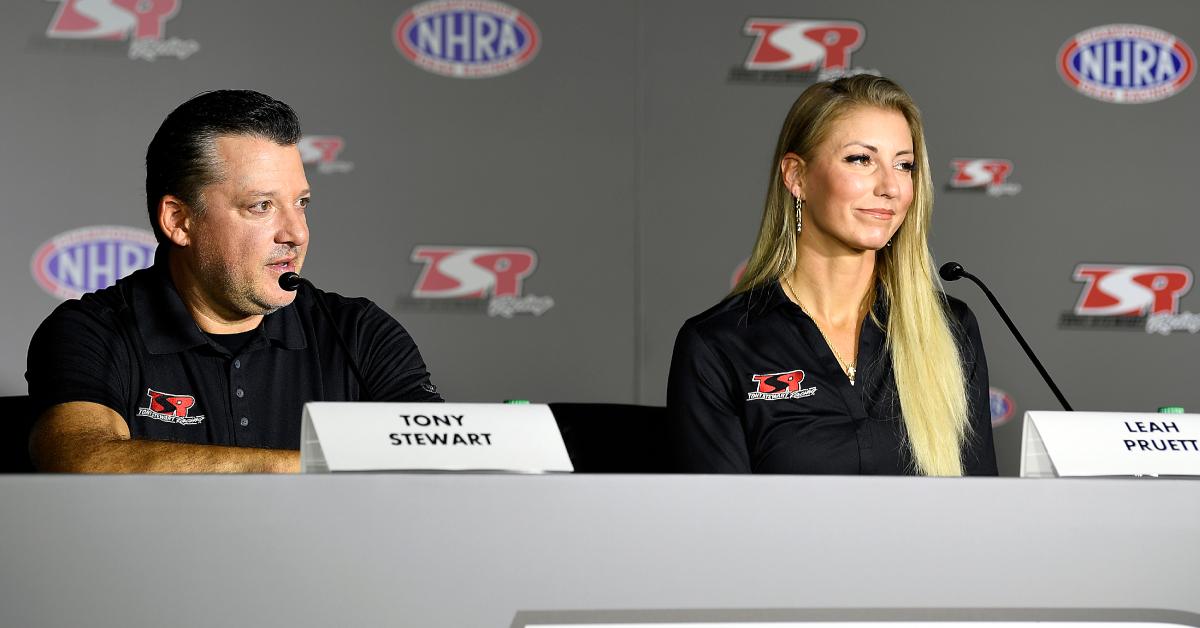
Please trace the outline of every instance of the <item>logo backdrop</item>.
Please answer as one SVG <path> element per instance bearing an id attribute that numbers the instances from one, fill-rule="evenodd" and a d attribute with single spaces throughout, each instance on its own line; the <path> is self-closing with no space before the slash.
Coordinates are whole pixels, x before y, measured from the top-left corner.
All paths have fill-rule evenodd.
<path id="1" fill-rule="evenodd" d="M 307 276 L 324 289 L 370 298 L 396 316 L 417 339 L 440 390 L 452 401 L 598 401 L 662 404 L 673 339 L 682 322 L 722 299 L 754 243 L 779 125 L 796 95 L 815 80 L 855 72 L 885 73 L 908 87 L 923 111 L 936 199 L 931 242 L 937 262 L 956 260 L 989 283 L 1073 404 L 1079 409 L 1144 411 L 1171 404 L 1200 412 L 1195 376 L 1200 348 L 1200 299 L 1192 288 L 1199 258 L 1194 146 L 1200 145 L 1194 51 L 1200 39 L 1200 4 L 1154 0 L 1133 4 L 1119 0 L 1013 1 L 1000 10 L 984 4 L 754 0 L 730 4 L 674 0 L 585 3 L 538 0 L 338 3 L 276 0 L 26 0 L 0 8 L 5 139 L 0 168 L 2 316 L 0 395 L 24 394 L 24 351 L 39 322 L 60 302 L 149 263 L 153 249 L 142 195 L 145 146 L 168 111 L 199 91 L 228 87 L 260 89 L 295 106 L 307 133 L 299 147 L 313 191 Z M 1002 471 L 1015 473 L 1022 412 L 1056 407 L 1054 399 L 977 289 L 962 281 L 946 288 L 971 306 L 979 319 L 991 370 Z M 778 373 L 761 394 L 792 393 Z"/>

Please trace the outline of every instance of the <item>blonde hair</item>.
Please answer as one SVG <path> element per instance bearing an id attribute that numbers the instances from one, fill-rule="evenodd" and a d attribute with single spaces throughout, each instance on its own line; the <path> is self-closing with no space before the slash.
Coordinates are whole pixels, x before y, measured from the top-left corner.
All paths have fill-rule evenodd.
<path id="1" fill-rule="evenodd" d="M 902 113 L 911 131 L 915 154 L 914 195 L 907 217 L 888 247 L 877 252 L 876 273 L 889 306 L 886 347 L 891 356 L 908 445 L 918 472 L 925 475 L 962 476 L 962 444 L 970 436 L 965 379 L 944 296 L 939 289 L 927 240 L 932 211 L 933 190 L 920 113 L 908 94 L 892 80 L 872 75 L 859 75 L 813 84 L 799 96 L 785 119 L 775 151 L 764 212 L 755 246 L 743 275 L 733 291 L 734 295 L 773 282 L 795 269 L 797 235 L 791 194 L 784 182 L 779 165 L 786 152 L 796 153 L 808 161 L 830 133 L 834 122 L 858 107 L 874 107 Z M 869 289 L 868 304 L 875 294 Z"/>

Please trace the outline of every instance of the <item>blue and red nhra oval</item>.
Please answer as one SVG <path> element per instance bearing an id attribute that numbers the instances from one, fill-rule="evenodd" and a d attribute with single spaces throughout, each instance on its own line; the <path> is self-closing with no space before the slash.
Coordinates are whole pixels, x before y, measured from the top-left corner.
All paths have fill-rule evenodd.
<path id="1" fill-rule="evenodd" d="M 1152 27 L 1128 24 L 1113 24 L 1093 28 L 1074 35 L 1061 47 L 1057 62 L 1059 72 L 1065 81 L 1079 92 L 1092 98 L 1107 102 L 1131 104 L 1153 102 L 1170 97 L 1184 89 L 1193 79 L 1196 69 L 1196 56 L 1185 43 L 1169 33 Z"/>
<path id="2" fill-rule="evenodd" d="M 31 270 L 34 280 L 50 295 L 63 299 L 77 298 L 83 294 L 107 287 L 136 270 L 152 265 L 157 242 L 153 234 L 147 230 L 121 226 L 93 226 L 71 230 L 55 236 L 40 246 L 31 259 Z"/>
<path id="3" fill-rule="evenodd" d="M 1015 412 L 1015 404 L 1011 396 L 1004 391 L 990 386 L 989 391 L 989 402 L 992 428 L 995 428 L 1008 423 L 1012 418 Z"/>
<path id="4" fill-rule="evenodd" d="M 432 73 L 455 78 L 488 78 L 512 72 L 529 63 L 536 55 L 540 46 L 539 31 L 532 20 L 516 8 L 489 0 L 434 0 L 416 5 L 398 19 L 393 34 L 396 48 L 414 64 Z"/>

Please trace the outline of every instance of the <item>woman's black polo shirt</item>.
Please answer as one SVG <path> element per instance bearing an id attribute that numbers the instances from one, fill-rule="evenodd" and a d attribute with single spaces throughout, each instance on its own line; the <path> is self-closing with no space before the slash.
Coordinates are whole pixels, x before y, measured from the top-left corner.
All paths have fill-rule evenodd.
<path id="1" fill-rule="evenodd" d="M 302 408 L 307 401 L 353 401 L 363 396 L 332 330 L 337 327 L 357 361 L 376 401 L 441 401 L 414 341 L 399 323 L 370 301 L 302 287 L 293 303 L 267 316 L 236 355 L 201 331 L 185 307 L 162 264 L 136 272 L 111 287 L 63 303 L 42 323 L 31 341 L 26 375 L 32 400 L 38 412 L 61 402 L 88 401 L 111 407 L 126 419 L 133 438 L 236 446 L 299 449 Z M 322 299 L 334 315 L 332 322 L 317 309 L 315 299 Z"/>
<path id="2" fill-rule="evenodd" d="M 668 384 L 668 411 L 675 458 L 682 471 L 706 473 L 911 474 L 916 471 L 904 438 L 904 427 L 884 332 L 868 315 L 860 332 L 856 386 L 851 385 L 814 322 L 773 283 L 729 298 L 685 323 L 676 340 Z M 993 475 L 997 474 L 990 419 L 987 367 L 977 322 L 965 303 L 948 297 L 953 331 L 963 357 L 968 389 L 971 436 L 962 453 L 967 475 Z M 886 329 L 887 306 L 880 294 L 874 312 Z"/>

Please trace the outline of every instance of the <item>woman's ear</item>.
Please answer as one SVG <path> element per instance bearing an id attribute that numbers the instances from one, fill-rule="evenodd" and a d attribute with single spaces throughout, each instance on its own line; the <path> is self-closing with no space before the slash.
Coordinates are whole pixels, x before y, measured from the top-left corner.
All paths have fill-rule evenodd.
<path id="1" fill-rule="evenodd" d="M 794 197 L 804 199 L 804 188 L 803 175 L 805 163 L 803 159 L 795 153 L 789 152 L 783 156 L 780 162 L 781 175 L 785 186 Z"/>

